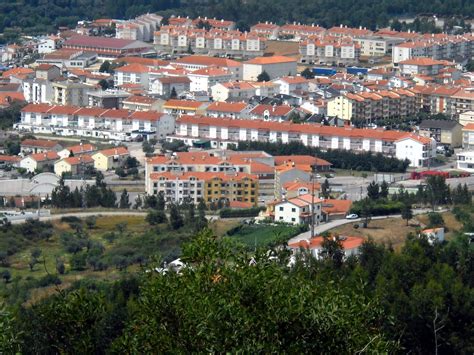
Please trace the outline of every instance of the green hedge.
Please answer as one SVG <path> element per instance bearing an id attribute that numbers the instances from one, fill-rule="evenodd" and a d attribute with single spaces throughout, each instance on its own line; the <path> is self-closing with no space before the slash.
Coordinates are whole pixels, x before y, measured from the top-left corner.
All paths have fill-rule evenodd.
<path id="1" fill-rule="evenodd" d="M 401 213 L 401 210 L 403 206 L 403 202 L 395 201 L 379 200 L 374 202 L 370 213 L 374 216 L 383 216 L 388 215 L 397 214 Z M 365 200 L 361 200 L 363 201 L 358 201 L 354 202 L 351 209 L 351 213 L 357 214 L 361 216 L 362 209 L 365 202 Z"/>
<path id="2" fill-rule="evenodd" d="M 225 208 L 220 210 L 218 215 L 222 218 L 228 218 L 249 217 L 257 217 L 260 212 L 261 211 L 265 209 L 264 207 L 251 207 L 253 208 L 243 209 L 233 209 Z"/>

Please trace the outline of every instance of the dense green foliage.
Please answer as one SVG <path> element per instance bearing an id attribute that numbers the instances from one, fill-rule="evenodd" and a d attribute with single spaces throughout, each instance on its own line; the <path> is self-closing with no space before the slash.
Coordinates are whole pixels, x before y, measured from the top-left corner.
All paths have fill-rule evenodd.
<path id="1" fill-rule="evenodd" d="M 262 208 L 258 207 L 251 207 L 253 208 L 241 209 L 236 209 L 224 208 L 219 211 L 219 216 L 222 218 L 228 218 L 247 217 L 257 217 L 262 210 Z"/>
<path id="2" fill-rule="evenodd" d="M 241 151 L 252 150 L 262 150 L 272 155 L 298 155 L 298 154 L 315 156 L 326 160 L 331 163 L 333 168 L 350 169 L 361 171 L 388 172 L 405 172 L 409 164 L 408 160 L 403 161 L 396 158 L 387 157 L 380 153 L 374 154 L 371 152 L 365 152 L 355 153 L 345 150 L 334 150 L 322 151 L 318 148 L 306 146 L 300 142 L 291 142 L 287 144 L 277 143 L 248 141 L 239 143 L 236 149 Z"/>
<path id="3" fill-rule="evenodd" d="M 213 237 L 209 232 L 202 232 L 184 246 L 182 260 L 189 265 L 177 273 L 144 272 L 138 279 L 130 278 L 111 284 L 93 282 L 81 283 L 68 292 L 63 291 L 31 307 L 21 307 L 15 312 L 0 312 L 0 323 L 5 330 L 0 337 L 0 350 L 19 348 L 22 353 L 201 353 L 205 352 L 342 353 L 436 353 L 472 353 L 474 349 L 474 263 L 474 249 L 465 235 L 458 233 L 452 241 L 433 245 L 424 238 L 409 237 L 399 254 L 369 241 L 363 244 L 359 258 L 350 258 L 341 263 L 338 243 L 328 238 L 323 245 L 323 259 L 317 260 L 301 253 L 293 267 L 288 268 L 289 255 L 285 250 L 264 248 L 254 253 L 224 238 Z"/>
<path id="4" fill-rule="evenodd" d="M 234 240 L 242 243 L 252 248 L 256 247 L 275 246 L 284 243 L 293 237 L 308 230 L 308 225 L 296 225 L 298 226 L 281 224 L 276 225 L 274 224 L 240 224 L 227 232 L 227 235 Z"/>

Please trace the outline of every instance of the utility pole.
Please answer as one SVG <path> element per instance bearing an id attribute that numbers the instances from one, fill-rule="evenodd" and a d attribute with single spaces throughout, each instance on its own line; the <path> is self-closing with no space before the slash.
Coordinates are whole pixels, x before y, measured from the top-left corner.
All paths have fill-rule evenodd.
<path id="1" fill-rule="evenodd" d="M 312 173 L 311 172 L 312 190 L 312 204 L 310 209 L 311 215 L 311 238 L 315 237 L 314 236 L 314 210 L 313 212 L 314 206 L 314 174 Z"/>

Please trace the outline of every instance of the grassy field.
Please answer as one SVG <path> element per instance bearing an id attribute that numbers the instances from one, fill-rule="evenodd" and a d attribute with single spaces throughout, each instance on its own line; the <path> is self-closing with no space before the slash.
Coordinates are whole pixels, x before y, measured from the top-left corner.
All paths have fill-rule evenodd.
<path id="1" fill-rule="evenodd" d="M 247 245 L 250 247 L 255 247 L 266 246 L 277 240 L 285 239 L 289 239 L 301 232 L 298 227 L 282 225 L 255 225 L 243 225 L 242 227 L 228 233 L 229 237 Z"/>
<path id="2" fill-rule="evenodd" d="M 360 222 L 347 224 L 330 230 L 329 232 L 337 235 L 370 237 L 375 241 L 387 245 L 391 244 L 395 250 L 399 250 L 403 245 L 408 234 L 412 233 L 416 234 L 428 224 L 428 215 L 419 215 L 410 221 L 409 226 L 406 225 L 406 221 L 399 218 L 389 218 L 381 220 L 372 220 L 369 224 L 368 228 L 361 228 L 355 229 L 354 224 L 361 224 Z M 459 230 L 462 226 L 454 217 L 451 212 L 442 213 L 447 231 L 445 235 L 448 240 L 450 238 L 455 230 Z"/>

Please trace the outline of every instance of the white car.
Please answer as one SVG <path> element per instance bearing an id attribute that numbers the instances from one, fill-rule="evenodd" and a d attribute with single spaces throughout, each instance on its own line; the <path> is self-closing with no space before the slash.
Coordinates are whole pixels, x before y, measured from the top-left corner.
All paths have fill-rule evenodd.
<path id="1" fill-rule="evenodd" d="M 348 214 L 347 216 L 346 214 L 346 219 L 356 219 L 360 217 L 356 214 Z"/>

